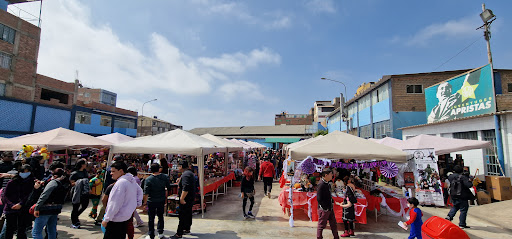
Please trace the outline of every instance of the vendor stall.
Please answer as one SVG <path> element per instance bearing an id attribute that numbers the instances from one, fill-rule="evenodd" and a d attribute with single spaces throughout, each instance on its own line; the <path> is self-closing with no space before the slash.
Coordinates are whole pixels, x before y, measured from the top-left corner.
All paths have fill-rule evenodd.
<path id="1" fill-rule="evenodd" d="M 204 192 L 206 188 L 204 170 L 204 160 L 205 155 L 221 152 L 226 152 L 227 148 L 224 146 L 207 139 L 179 129 L 178 129 L 153 136 L 144 137 L 127 142 L 118 144 L 112 146 L 109 157 L 109 166 L 115 153 L 147 153 L 151 154 L 155 153 L 164 154 L 173 154 L 192 155 L 198 157 L 198 162 L 197 163 L 200 188 L 201 202 L 201 208 L 204 213 Z"/>

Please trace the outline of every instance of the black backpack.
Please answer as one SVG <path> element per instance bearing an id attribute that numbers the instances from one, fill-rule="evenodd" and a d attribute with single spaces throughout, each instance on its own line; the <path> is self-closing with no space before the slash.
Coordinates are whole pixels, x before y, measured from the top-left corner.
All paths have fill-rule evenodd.
<path id="1" fill-rule="evenodd" d="M 458 177 L 453 180 L 450 185 L 450 196 L 455 197 L 461 196 L 462 194 L 462 175 L 458 175 Z"/>

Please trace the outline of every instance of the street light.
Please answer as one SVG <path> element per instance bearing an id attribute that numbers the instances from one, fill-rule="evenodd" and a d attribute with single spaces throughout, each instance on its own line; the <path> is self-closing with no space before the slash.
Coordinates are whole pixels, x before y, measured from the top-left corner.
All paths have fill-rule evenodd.
<path id="1" fill-rule="evenodd" d="M 141 120 L 141 132 L 142 130 L 143 125 L 142 127 L 142 125 L 144 118 L 143 119 L 144 115 L 143 112 L 144 106 L 145 104 L 150 102 L 157 101 L 156 97 L 155 99 L 150 100 L 143 103 L 141 111 L 141 117 L 142 115 Z"/>
<path id="2" fill-rule="evenodd" d="M 345 112 L 344 108 L 344 104 L 345 102 L 343 93 L 340 93 L 340 133 L 341 131 L 343 119 L 343 116 L 346 115 Z M 328 78 L 322 77 L 321 80 L 325 80 L 335 82 L 343 85 L 344 87 L 345 96 L 347 94 L 346 91 L 346 86 L 343 82 L 335 80 L 330 79 Z M 348 124 L 347 126 L 347 133 L 348 131 Z"/>
<path id="3" fill-rule="evenodd" d="M 485 4 L 482 4 L 482 11 L 483 11 L 480 15 L 481 18 L 484 23 L 483 25 L 478 28 L 477 29 L 477 30 L 483 28 L 484 28 L 484 36 L 487 43 L 488 59 L 488 60 L 492 68 L 493 63 L 492 61 L 492 57 L 490 45 L 491 32 L 490 31 L 490 26 L 493 21 L 496 20 L 496 16 L 493 14 L 492 10 L 488 9 L 485 8 Z"/>

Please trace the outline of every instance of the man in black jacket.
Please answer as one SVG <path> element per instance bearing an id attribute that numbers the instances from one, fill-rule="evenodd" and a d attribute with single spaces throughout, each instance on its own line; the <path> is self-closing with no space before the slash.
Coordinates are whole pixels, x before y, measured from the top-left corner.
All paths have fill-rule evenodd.
<path id="1" fill-rule="evenodd" d="M 322 177 L 318 186 L 317 190 L 318 212 L 318 220 L 317 235 L 317 239 L 323 239 L 322 233 L 326 226 L 328 220 L 334 239 L 339 239 L 335 214 L 333 210 L 333 200 L 331 194 L 331 188 L 329 184 L 333 177 L 333 173 L 331 169 L 325 168 L 322 172 Z"/>
<path id="2" fill-rule="evenodd" d="M 474 195 L 471 193 L 470 189 L 473 185 L 469 178 L 462 174 L 463 170 L 461 166 L 458 165 L 454 167 L 454 173 L 447 178 L 450 182 L 450 195 L 453 202 L 453 206 L 450 211 L 446 219 L 451 221 L 454 217 L 458 210 L 460 210 L 459 223 L 459 228 L 471 228 L 466 225 L 466 218 L 469 206 L 468 200 L 474 199 Z"/>
<path id="3" fill-rule="evenodd" d="M 192 223 L 192 209 L 195 199 L 195 187 L 196 185 L 194 173 L 190 170 L 188 161 L 183 160 L 179 162 L 178 168 L 182 173 L 179 184 L 180 205 L 179 206 L 179 224 L 177 229 L 177 233 L 171 238 L 182 238 L 184 234 L 189 234 Z"/>

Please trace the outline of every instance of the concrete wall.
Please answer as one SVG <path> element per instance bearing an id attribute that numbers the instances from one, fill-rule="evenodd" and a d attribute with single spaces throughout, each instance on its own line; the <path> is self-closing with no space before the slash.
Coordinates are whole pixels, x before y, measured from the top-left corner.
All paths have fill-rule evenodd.
<path id="1" fill-rule="evenodd" d="M 391 115 L 390 112 L 390 102 L 389 98 L 379 102 L 372 106 L 373 116 L 373 123 L 375 123 L 380 122 L 385 120 L 389 120 Z"/>
<path id="2" fill-rule="evenodd" d="M 392 112 L 392 123 L 391 127 L 392 133 L 393 138 L 402 139 L 402 137 L 403 133 L 399 129 L 400 128 L 428 123 L 427 122 L 426 118 L 426 114 L 423 110 L 423 112 Z"/>
<path id="3" fill-rule="evenodd" d="M 342 122 L 341 125 L 341 129 L 340 126 L 340 113 L 338 112 L 327 119 L 327 127 L 329 134 L 330 132 L 339 131 L 346 131 L 347 127 L 347 122 Z"/>

